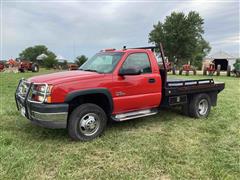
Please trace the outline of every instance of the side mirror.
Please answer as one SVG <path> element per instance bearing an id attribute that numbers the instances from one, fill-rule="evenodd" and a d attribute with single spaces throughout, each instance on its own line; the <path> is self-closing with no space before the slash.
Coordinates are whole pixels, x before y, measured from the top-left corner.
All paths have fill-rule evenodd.
<path id="1" fill-rule="evenodd" d="M 126 69 L 120 69 L 119 74 L 120 76 L 129 75 L 140 75 L 141 73 L 142 72 L 138 69 L 130 68 Z"/>

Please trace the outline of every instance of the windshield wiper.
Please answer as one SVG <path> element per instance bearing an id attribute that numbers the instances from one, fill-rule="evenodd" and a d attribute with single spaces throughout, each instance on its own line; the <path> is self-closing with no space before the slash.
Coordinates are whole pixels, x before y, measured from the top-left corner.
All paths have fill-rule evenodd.
<path id="1" fill-rule="evenodd" d="M 97 70 L 89 69 L 84 69 L 84 71 L 97 72 L 99 72 Z"/>
<path id="2" fill-rule="evenodd" d="M 98 71 L 97 70 L 91 69 L 82 69 L 80 68 L 79 70 L 87 71 L 92 72 L 103 73 Z"/>

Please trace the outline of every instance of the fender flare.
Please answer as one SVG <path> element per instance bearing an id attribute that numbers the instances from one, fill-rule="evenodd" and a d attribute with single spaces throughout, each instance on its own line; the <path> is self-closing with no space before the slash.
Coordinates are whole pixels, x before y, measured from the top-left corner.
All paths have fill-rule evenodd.
<path id="1" fill-rule="evenodd" d="M 89 95 L 94 94 L 102 94 L 106 96 L 110 106 L 110 111 L 112 114 L 113 108 L 113 99 L 111 94 L 108 89 L 104 88 L 98 88 L 96 89 L 91 89 L 81 90 L 73 91 L 68 94 L 67 95 L 65 98 L 64 102 L 67 103 L 68 103 L 74 99 L 75 98 L 79 96 Z"/>

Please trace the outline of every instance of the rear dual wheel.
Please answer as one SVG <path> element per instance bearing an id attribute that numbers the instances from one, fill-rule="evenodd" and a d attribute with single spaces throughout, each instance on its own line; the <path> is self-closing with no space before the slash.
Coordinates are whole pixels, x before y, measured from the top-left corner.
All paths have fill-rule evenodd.
<path id="1" fill-rule="evenodd" d="M 196 118 L 205 118 L 209 115 L 211 108 L 211 101 L 209 95 L 202 93 L 204 94 L 199 94 L 195 95 L 191 98 L 189 103 L 182 106 L 182 110 L 184 115 L 190 116 Z"/>

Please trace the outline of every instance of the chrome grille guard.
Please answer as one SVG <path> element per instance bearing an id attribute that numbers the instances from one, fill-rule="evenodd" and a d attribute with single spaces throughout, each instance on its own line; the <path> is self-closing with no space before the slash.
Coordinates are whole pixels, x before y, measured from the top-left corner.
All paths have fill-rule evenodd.
<path id="1" fill-rule="evenodd" d="M 16 96 L 20 97 L 26 104 L 27 100 L 28 102 L 37 103 L 42 103 L 40 104 L 44 103 L 45 100 L 47 96 L 47 91 L 49 87 L 47 83 L 36 83 L 30 82 L 23 78 L 19 81 L 16 91 Z M 43 95 L 44 97 L 42 101 L 35 101 L 31 99 L 30 94 L 32 94 L 34 86 L 36 86 L 37 85 L 44 85 L 45 87 L 45 92 L 44 90 Z"/>

